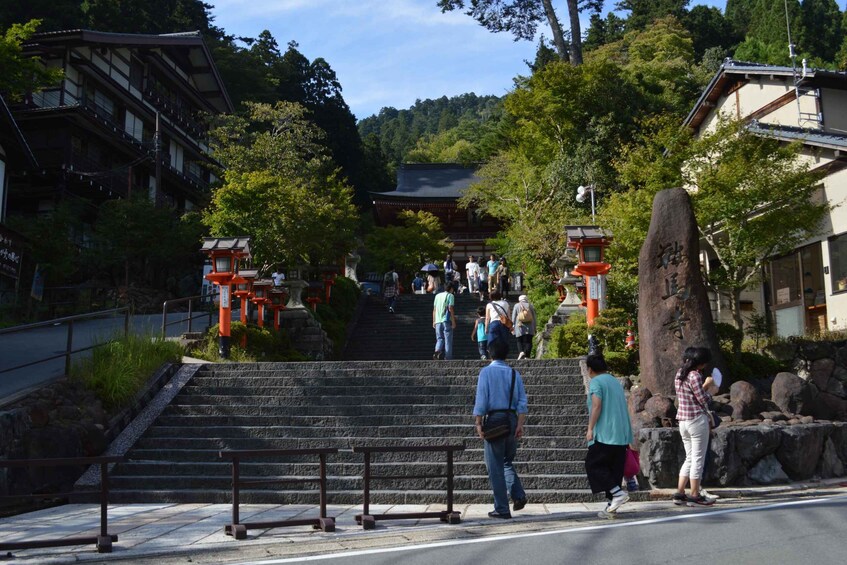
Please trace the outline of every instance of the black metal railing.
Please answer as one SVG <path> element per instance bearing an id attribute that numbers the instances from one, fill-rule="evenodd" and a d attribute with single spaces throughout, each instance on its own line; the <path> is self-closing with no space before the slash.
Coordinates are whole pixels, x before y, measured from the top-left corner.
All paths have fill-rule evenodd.
<path id="1" fill-rule="evenodd" d="M 97 457 L 42 459 L 0 460 L 0 468 L 27 467 L 50 467 L 100 464 L 100 490 L 57 493 L 1 496 L 0 500 L 50 498 L 65 496 L 87 494 L 99 494 L 100 502 L 100 526 L 99 535 L 93 536 L 68 537 L 48 539 L 30 539 L 24 538 L 17 541 L 7 541 L 0 544 L 0 551 L 4 551 L 89 544 L 95 544 L 99 553 L 110 553 L 112 549 L 112 543 L 118 541 L 118 535 L 108 534 L 108 500 L 109 494 L 108 465 L 119 462 L 124 460 L 124 456 L 103 456 Z M 36 530 L 33 535 L 40 535 Z"/>
<path id="2" fill-rule="evenodd" d="M 219 458 L 232 460 L 232 523 L 225 526 L 225 533 L 239 540 L 246 538 L 247 529 L 266 529 L 302 525 L 310 525 L 314 528 L 329 532 L 335 531 L 335 517 L 327 517 L 327 486 L 326 463 L 327 455 L 339 453 L 337 448 L 319 448 L 315 449 L 276 449 L 254 450 L 228 450 L 219 452 Z M 275 484 L 294 484 L 296 483 L 315 483 L 319 484 L 320 502 L 319 516 L 315 518 L 294 519 L 265 522 L 240 523 L 239 513 L 240 491 L 242 487 Z M 304 455 L 319 455 L 320 471 L 318 477 L 291 479 L 282 478 L 260 479 L 245 481 L 240 478 L 240 462 L 245 459 L 256 458 L 303 456 Z"/>
<path id="3" fill-rule="evenodd" d="M 214 299 L 220 293 L 216 291 L 211 293 L 169 300 L 163 303 L 162 318 L 162 339 L 166 337 L 167 326 L 178 324 L 183 324 L 187 322 L 188 326 L 187 330 L 189 333 L 193 331 L 193 320 L 197 318 L 208 317 L 207 329 L 211 327 L 215 309 L 211 307 L 205 312 L 195 316 L 193 305 L 195 300 Z M 188 302 L 186 317 L 178 320 L 170 321 L 167 320 L 169 309 L 173 306 L 184 302 Z"/>
<path id="4" fill-rule="evenodd" d="M 124 314 L 124 336 L 129 334 L 129 321 L 130 313 L 128 307 L 124 307 L 90 313 L 77 315 L 54 319 L 42 322 L 0 329 L 0 336 L 29 331 L 42 328 L 65 324 L 67 328 L 66 337 L 66 346 L 64 351 L 9 368 L 0 369 L 1 374 L 65 357 L 65 375 L 69 374 L 73 355 L 108 344 L 108 341 L 74 349 L 73 341 L 74 337 L 74 325 L 77 321 L 94 318 L 98 318 L 113 314 Z"/>
<path id="5" fill-rule="evenodd" d="M 363 476 L 364 486 L 363 513 L 355 516 L 356 522 L 366 529 L 374 529 L 376 520 L 439 518 L 442 521 L 451 524 L 457 524 L 461 522 L 460 513 L 453 510 L 454 486 L 454 452 L 465 450 L 465 445 L 449 445 L 445 446 L 387 446 L 373 447 L 353 446 L 353 453 L 364 453 L 364 472 Z M 372 480 L 394 480 L 427 479 L 431 478 L 446 478 L 447 484 L 447 508 L 443 511 L 407 513 L 386 513 L 378 515 L 369 514 L 370 498 L 370 485 Z M 372 475 L 371 470 L 372 454 L 377 453 L 400 453 L 403 452 L 447 452 L 446 472 L 442 474 L 405 475 Z"/>

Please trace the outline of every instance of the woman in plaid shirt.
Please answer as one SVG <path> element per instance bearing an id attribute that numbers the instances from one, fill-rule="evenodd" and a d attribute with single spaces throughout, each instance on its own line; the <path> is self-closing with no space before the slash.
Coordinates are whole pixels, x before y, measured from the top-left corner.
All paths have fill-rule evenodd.
<path id="1" fill-rule="evenodd" d="M 673 497 L 674 505 L 707 506 L 713 504 L 713 500 L 707 498 L 700 493 L 700 485 L 710 433 L 710 420 L 707 409 L 712 398 L 704 389 L 704 378 L 701 372 L 711 360 L 711 353 L 708 348 L 696 347 L 688 347 L 683 354 L 683 364 L 675 377 L 675 389 L 678 401 L 677 418 L 686 456 L 679 473 L 678 490 Z M 690 496 L 686 496 L 685 490 L 690 480 Z"/>

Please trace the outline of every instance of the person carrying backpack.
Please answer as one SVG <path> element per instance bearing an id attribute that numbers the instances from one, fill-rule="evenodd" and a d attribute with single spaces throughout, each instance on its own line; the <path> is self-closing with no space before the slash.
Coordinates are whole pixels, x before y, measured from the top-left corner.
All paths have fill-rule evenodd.
<path id="1" fill-rule="evenodd" d="M 528 300 L 527 295 L 520 295 L 512 311 L 512 319 L 515 336 L 517 337 L 519 354 L 517 359 L 522 359 L 528 357 L 531 353 L 533 337 L 536 332 L 536 313 L 534 307 Z"/>
<path id="2" fill-rule="evenodd" d="M 383 295 L 387 303 L 389 312 L 394 313 L 394 305 L 398 291 L 399 277 L 395 270 L 393 264 L 388 271 L 384 274 L 382 286 Z"/>

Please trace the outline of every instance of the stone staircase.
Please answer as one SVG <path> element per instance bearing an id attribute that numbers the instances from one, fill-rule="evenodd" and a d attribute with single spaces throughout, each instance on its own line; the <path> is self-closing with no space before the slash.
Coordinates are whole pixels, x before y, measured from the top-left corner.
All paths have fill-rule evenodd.
<path id="1" fill-rule="evenodd" d="M 113 502 L 230 502 L 231 465 L 217 458 L 220 449 L 279 449 L 337 447 L 344 450 L 328 459 L 329 503 L 361 504 L 363 456 L 348 451 L 354 446 L 465 444 L 467 450 L 457 453 L 455 489 L 457 503 L 490 502 L 491 498 L 483 457 L 483 443 L 474 434 L 471 415 L 477 376 L 484 361 L 403 361 L 230 364 L 208 365 L 200 369 L 128 453 L 128 461 L 115 467 L 111 480 Z M 516 465 L 532 503 L 592 500 L 582 464 L 585 452 L 584 429 L 587 420 L 584 388 L 576 360 L 525 360 L 514 362 L 526 382 L 530 411 L 527 432 L 520 446 Z M 445 501 L 445 479 L 408 479 L 373 482 L 372 503 L 436 503 Z M 442 453 L 378 454 L 373 473 L 393 475 L 444 472 L 446 456 Z M 241 478 L 302 477 L 318 475 L 317 457 L 304 457 L 278 461 L 242 463 Z M 317 503 L 316 485 L 301 485 L 249 487 L 242 490 L 243 503 Z"/>
<path id="2" fill-rule="evenodd" d="M 434 351 L 435 337 L 431 319 L 434 296 L 407 294 L 399 297 L 395 305 L 395 314 L 389 313 L 383 299 L 373 296 L 363 297 L 366 302 L 353 334 L 343 353 L 344 360 L 431 360 Z M 478 359 L 477 345 L 471 338 L 477 308 L 486 304 L 466 293 L 456 296 L 455 310 L 457 317 L 457 325 L 454 335 L 454 359 Z M 513 352 L 516 346 L 514 341 L 511 345 Z"/>

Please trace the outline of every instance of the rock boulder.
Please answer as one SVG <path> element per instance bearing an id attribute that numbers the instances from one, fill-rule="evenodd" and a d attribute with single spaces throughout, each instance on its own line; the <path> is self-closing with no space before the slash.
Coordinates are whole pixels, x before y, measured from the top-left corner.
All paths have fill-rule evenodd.
<path id="1" fill-rule="evenodd" d="M 796 414 L 811 415 L 814 411 L 813 396 L 808 383 L 798 376 L 791 373 L 781 372 L 776 375 L 772 388 L 772 401 L 784 412 L 788 414 Z"/>

